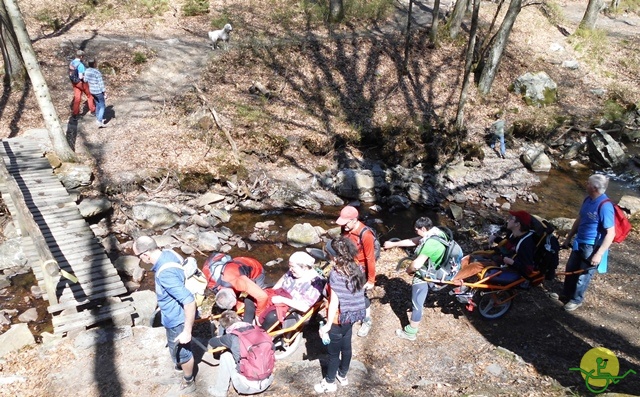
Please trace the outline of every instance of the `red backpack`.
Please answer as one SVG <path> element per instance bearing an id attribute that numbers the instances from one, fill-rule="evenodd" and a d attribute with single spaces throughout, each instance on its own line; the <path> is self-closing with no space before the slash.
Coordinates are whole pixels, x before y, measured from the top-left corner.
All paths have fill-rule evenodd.
<path id="1" fill-rule="evenodd" d="M 249 380 L 264 380 L 271 376 L 273 372 L 275 364 L 275 354 L 271 337 L 262 328 L 252 326 L 230 332 L 238 337 L 240 344 L 240 351 L 239 372 Z"/>
<path id="2" fill-rule="evenodd" d="M 626 215 L 622 209 L 616 204 L 607 198 L 600 203 L 598 207 L 598 213 L 600 208 L 604 203 L 609 202 L 613 205 L 614 210 L 614 214 L 615 236 L 613 242 L 616 243 L 620 243 L 624 241 L 628 235 L 632 228 L 632 227 Z"/>

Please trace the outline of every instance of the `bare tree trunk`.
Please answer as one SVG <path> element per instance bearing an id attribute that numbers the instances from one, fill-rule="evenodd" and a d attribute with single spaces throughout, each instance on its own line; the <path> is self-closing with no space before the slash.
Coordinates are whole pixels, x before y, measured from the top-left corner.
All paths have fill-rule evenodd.
<path id="1" fill-rule="evenodd" d="M 495 39 L 490 45 L 489 51 L 486 59 L 482 60 L 482 68 L 478 84 L 478 88 L 481 94 L 485 95 L 489 93 L 496 74 L 513 25 L 521 9 L 522 0 L 511 0 L 509 7 L 502 23 L 496 34 Z"/>
<path id="2" fill-rule="evenodd" d="M 439 16 L 440 0 L 435 0 L 432 15 L 432 24 L 430 34 L 430 40 L 432 44 L 436 47 L 438 47 L 438 34 Z"/>
<path id="3" fill-rule="evenodd" d="M 408 61 L 410 46 L 411 28 L 411 24 L 413 4 L 413 0 L 409 0 L 409 5 L 407 17 L 407 21 L 406 34 L 404 50 L 403 74 L 408 74 Z"/>
<path id="4" fill-rule="evenodd" d="M 470 32 L 469 40 L 466 54 L 464 75 L 462 87 L 458 105 L 456 120 L 456 129 L 461 131 L 464 126 L 464 107 L 466 103 L 472 64 L 473 62 L 473 55 L 475 46 L 481 0 L 475 0 L 473 10 Z"/>
<path id="5" fill-rule="evenodd" d="M 20 51 L 25 64 L 26 69 L 33 86 L 37 101 L 42 113 L 44 121 L 55 151 L 58 156 L 62 161 L 71 162 L 76 160 L 75 154 L 71 149 L 64 133 L 61 127 L 59 119 L 51 98 L 46 81 L 43 76 L 41 71 L 20 11 L 15 0 L 3 0 L 14 31 L 20 47 Z"/>
<path id="6" fill-rule="evenodd" d="M 1 49 L 4 65 L 4 84 L 8 86 L 15 82 L 20 83 L 24 83 L 26 76 L 26 71 L 19 52 L 18 42 L 9 19 L 6 9 L 2 0 L 0 0 L 0 51 Z"/>
<path id="7" fill-rule="evenodd" d="M 595 27 L 599 12 L 603 9 L 603 0 L 589 0 L 588 5 L 582 20 L 579 26 L 580 29 L 593 30 Z"/>
<path id="8" fill-rule="evenodd" d="M 344 16 L 344 9 L 343 0 L 330 0 L 329 5 L 329 17 L 331 22 L 339 22 L 343 20 Z"/>
<path id="9" fill-rule="evenodd" d="M 617 12 L 619 6 L 620 0 L 612 0 L 610 6 L 612 14 L 613 13 Z"/>
<path id="10" fill-rule="evenodd" d="M 448 23 L 449 36 L 453 39 L 456 38 L 459 32 L 464 14 L 465 12 L 466 0 L 457 0 L 454 7 L 451 17 Z"/>

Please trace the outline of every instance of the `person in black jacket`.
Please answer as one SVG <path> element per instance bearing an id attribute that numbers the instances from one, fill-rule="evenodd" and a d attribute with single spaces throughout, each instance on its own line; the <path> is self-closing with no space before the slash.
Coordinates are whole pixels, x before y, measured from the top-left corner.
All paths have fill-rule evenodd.
<path id="1" fill-rule="evenodd" d="M 253 328 L 253 325 L 242 321 L 236 312 L 230 310 L 223 312 L 220 318 L 220 325 L 225 329 L 226 333 L 222 336 L 211 338 L 208 343 L 213 348 L 224 346 L 229 350 L 221 354 L 220 359 L 217 378 L 214 385 L 209 387 L 209 393 L 215 397 L 226 397 L 230 381 L 239 394 L 255 394 L 263 392 L 272 384 L 274 377 L 272 372 L 266 379 L 260 380 L 251 380 L 247 378 L 239 372 L 239 363 L 241 359 L 241 350 L 239 337 L 231 332 L 236 331 L 243 331 L 249 328 Z"/>

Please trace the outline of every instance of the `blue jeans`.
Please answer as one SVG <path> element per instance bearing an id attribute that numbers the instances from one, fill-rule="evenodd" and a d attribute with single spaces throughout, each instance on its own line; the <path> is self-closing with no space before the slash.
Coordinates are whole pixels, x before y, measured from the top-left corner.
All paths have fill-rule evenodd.
<path id="1" fill-rule="evenodd" d="M 105 102 L 104 92 L 99 94 L 92 94 L 96 107 L 96 120 L 101 123 L 104 122 Z"/>
<path id="2" fill-rule="evenodd" d="M 334 383 L 338 373 L 341 377 L 346 377 L 352 357 L 352 323 L 338 325 L 333 323 L 329 332 L 330 342 L 328 346 L 329 360 L 325 379 L 327 383 Z"/>
<path id="3" fill-rule="evenodd" d="M 579 274 L 568 275 L 565 277 L 563 293 L 572 303 L 579 304 L 583 302 L 585 293 L 597 267 L 590 264 L 590 259 L 595 250 L 595 246 L 588 244 L 578 244 L 578 250 L 572 250 L 566 266 L 566 271 L 570 272 L 583 269 L 585 271 Z"/>
<path id="4" fill-rule="evenodd" d="M 185 344 L 179 344 L 173 340 L 184 330 L 184 324 L 171 328 L 165 328 L 169 350 L 174 364 L 183 364 L 189 361 L 193 356 L 191 349 L 191 343 Z"/>
<path id="5" fill-rule="evenodd" d="M 428 295 L 429 288 L 429 284 L 426 282 L 421 280 L 417 282 L 414 280 L 412 287 L 412 310 L 410 320 L 414 322 L 418 322 L 421 321 L 423 310 L 424 303 Z"/>
<path id="6" fill-rule="evenodd" d="M 500 153 L 503 155 L 507 154 L 506 153 L 506 149 L 504 135 L 502 135 L 498 137 L 497 135 L 493 135 L 492 139 L 491 137 L 491 142 L 490 146 L 493 150 L 495 148 L 495 144 L 498 139 L 500 142 Z"/>

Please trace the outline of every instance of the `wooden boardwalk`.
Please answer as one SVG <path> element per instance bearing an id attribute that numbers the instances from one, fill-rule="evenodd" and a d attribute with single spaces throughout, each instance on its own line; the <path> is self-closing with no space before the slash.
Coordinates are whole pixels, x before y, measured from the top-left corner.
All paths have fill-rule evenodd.
<path id="1" fill-rule="evenodd" d="M 75 202 L 55 174 L 38 143 L 26 138 L 13 138 L 0 141 L 0 153 L 9 176 L 0 178 L 0 193 L 14 220 L 22 218 L 21 211 L 29 211 L 41 234 L 28 231 L 24 224 L 29 222 L 16 222 L 16 226 L 22 233 L 22 248 L 44 294 L 43 298 L 50 301 L 48 310 L 53 316 L 54 333 L 61 334 L 84 328 L 116 316 L 131 314 L 133 310 L 131 302 L 122 302 L 118 299 L 108 299 L 127 293 L 124 284 L 102 246 L 80 213 Z M 50 253 L 62 274 L 55 277 L 53 283 L 56 296 L 53 300 L 46 292 L 47 287 L 43 273 L 43 260 L 36 246 L 36 238 L 44 239 Z M 22 205 L 15 200 L 23 200 Z M 73 282 L 74 275 L 78 282 Z M 63 276 L 71 274 L 69 278 Z"/>

